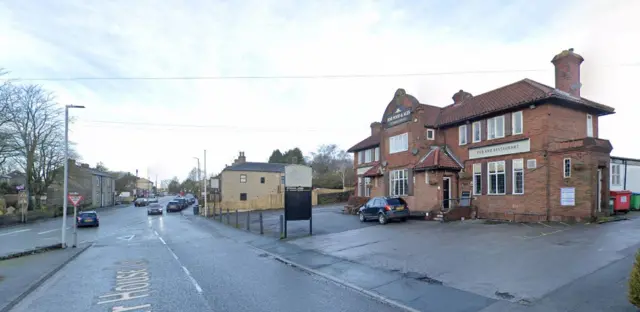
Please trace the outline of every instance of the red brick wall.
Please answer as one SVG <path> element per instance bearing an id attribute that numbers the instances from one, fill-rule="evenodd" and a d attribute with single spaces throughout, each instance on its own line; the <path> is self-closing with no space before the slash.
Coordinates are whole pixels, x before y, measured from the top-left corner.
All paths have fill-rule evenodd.
<path id="1" fill-rule="evenodd" d="M 555 105 L 547 105 L 549 114 L 549 139 L 552 141 L 560 141 L 576 139 L 587 137 L 587 112 L 577 110 Z M 592 115 L 594 132 L 594 137 L 598 138 L 598 117 Z"/>

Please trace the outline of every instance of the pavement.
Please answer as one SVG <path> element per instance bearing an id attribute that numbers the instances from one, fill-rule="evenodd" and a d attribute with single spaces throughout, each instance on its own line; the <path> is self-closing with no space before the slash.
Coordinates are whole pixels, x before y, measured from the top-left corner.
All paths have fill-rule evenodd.
<path id="1" fill-rule="evenodd" d="M 147 216 L 144 208 L 124 207 L 107 216 L 101 214 L 100 232 L 82 235 L 82 240 L 90 239 L 91 246 L 30 293 L 10 310 L 14 312 L 27 311 L 60 311 L 62 306 L 67 311 L 258 311 L 398 311 L 398 309 L 333 281 L 283 263 L 262 251 L 224 235 L 208 226 L 200 226 L 195 224 L 199 218 L 190 214 L 191 208 L 179 213 L 171 213 L 160 216 Z M 45 253 L 37 256 L 51 259 L 55 254 Z M 224 230 L 236 230 L 220 224 L 216 224 Z"/>

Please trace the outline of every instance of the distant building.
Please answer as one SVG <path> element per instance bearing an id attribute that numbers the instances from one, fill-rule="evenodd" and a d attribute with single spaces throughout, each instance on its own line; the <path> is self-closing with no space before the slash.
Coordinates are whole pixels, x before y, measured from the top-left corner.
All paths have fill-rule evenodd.
<path id="1" fill-rule="evenodd" d="M 22 185 L 26 184 L 26 175 L 23 173 L 17 170 L 15 170 L 8 174 L 9 179 L 8 183 L 11 185 Z"/>
<path id="2" fill-rule="evenodd" d="M 640 193 L 640 159 L 635 159 L 611 156 L 610 173 L 610 189 L 615 191 L 628 190 L 636 193 Z"/>
<path id="3" fill-rule="evenodd" d="M 274 163 L 252 162 L 246 162 L 246 158 L 244 152 L 240 152 L 239 156 L 232 165 L 225 168 L 220 175 L 220 187 L 222 207 L 232 209 L 260 209 L 283 208 L 284 164 Z"/>
<path id="4" fill-rule="evenodd" d="M 77 164 L 75 160 L 69 159 L 69 167 L 68 192 L 76 192 L 83 196 L 83 200 L 79 205 L 84 208 L 94 208 L 112 206 L 115 201 L 115 178 L 109 173 L 100 171 L 92 168 L 87 164 Z M 47 189 L 47 207 L 59 207 L 63 205 L 63 200 L 67 197 L 63 192 L 63 167 L 57 169 L 56 176 L 56 181 Z"/>
<path id="5" fill-rule="evenodd" d="M 143 178 L 138 178 L 136 182 L 136 192 L 137 196 L 142 196 L 151 192 L 153 188 L 154 184 L 153 182 L 147 179 Z"/>

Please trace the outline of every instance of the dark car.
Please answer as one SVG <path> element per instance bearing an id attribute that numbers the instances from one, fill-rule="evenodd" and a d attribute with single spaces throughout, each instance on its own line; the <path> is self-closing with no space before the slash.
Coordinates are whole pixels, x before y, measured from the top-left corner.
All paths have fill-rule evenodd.
<path id="1" fill-rule="evenodd" d="M 377 219 L 380 224 L 385 224 L 391 220 L 397 220 L 406 221 L 410 215 L 410 212 L 406 202 L 402 198 L 396 197 L 374 197 L 367 202 L 359 211 L 359 217 L 361 222 L 364 222 L 370 219 Z"/>
<path id="2" fill-rule="evenodd" d="M 150 203 L 149 202 L 146 198 L 137 198 L 134 202 L 134 206 L 137 207 L 141 207 L 146 206 Z"/>
<path id="3" fill-rule="evenodd" d="M 181 209 L 183 209 L 187 208 L 189 204 L 187 199 L 184 197 L 178 197 L 173 200 L 177 202 L 180 204 Z"/>
<path id="4" fill-rule="evenodd" d="M 96 212 L 94 211 L 82 211 L 84 212 L 80 212 L 77 216 L 76 222 L 76 226 L 79 227 L 92 226 L 99 227 L 99 218 Z"/>
<path id="5" fill-rule="evenodd" d="M 167 212 L 174 212 L 181 211 L 182 209 L 181 205 L 178 201 L 172 200 L 167 204 L 166 209 Z"/>
<path id="6" fill-rule="evenodd" d="M 147 214 L 150 215 L 160 214 L 161 216 L 163 213 L 163 209 L 161 205 L 157 203 L 153 203 L 149 205 L 147 209 Z"/>

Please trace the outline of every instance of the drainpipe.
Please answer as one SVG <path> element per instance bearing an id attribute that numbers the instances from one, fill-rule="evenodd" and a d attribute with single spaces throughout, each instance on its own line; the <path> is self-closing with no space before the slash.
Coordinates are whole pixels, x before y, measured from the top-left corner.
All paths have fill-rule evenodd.
<path id="1" fill-rule="evenodd" d="M 544 152 L 546 172 L 546 207 L 547 205 L 546 212 L 546 217 L 547 221 L 551 221 L 551 200 L 550 195 L 551 191 L 550 182 L 551 175 L 550 171 L 549 138 L 549 121 L 550 117 L 549 108 L 547 107 L 546 131 L 545 132 L 546 134 L 544 140 L 545 140 L 544 147 L 545 145 Z M 563 167 L 564 169 L 564 162 Z"/>
<path id="2" fill-rule="evenodd" d="M 623 190 L 624 190 L 628 189 L 626 188 L 627 184 L 627 161 L 626 159 L 623 161 L 624 165 L 624 175 Z"/>

